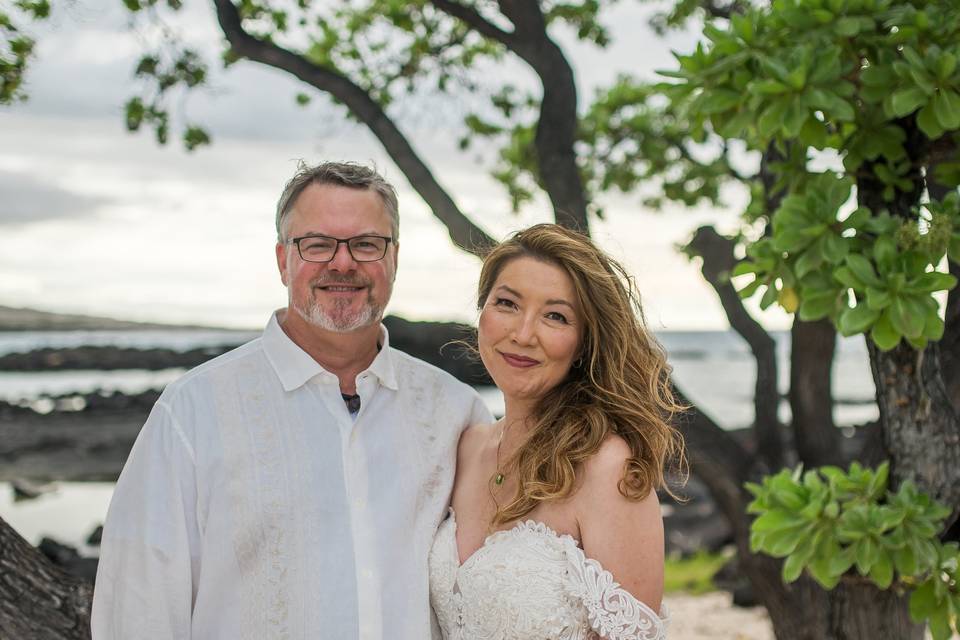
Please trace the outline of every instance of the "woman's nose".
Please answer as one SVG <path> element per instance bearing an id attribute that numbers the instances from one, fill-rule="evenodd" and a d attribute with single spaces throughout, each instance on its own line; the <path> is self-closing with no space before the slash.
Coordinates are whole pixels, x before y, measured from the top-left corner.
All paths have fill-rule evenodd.
<path id="1" fill-rule="evenodd" d="M 525 345 L 534 343 L 536 340 L 536 319 L 530 315 L 524 315 L 518 318 L 518 324 L 514 327 L 513 336 L 513 340 L 519 344 Z"/>

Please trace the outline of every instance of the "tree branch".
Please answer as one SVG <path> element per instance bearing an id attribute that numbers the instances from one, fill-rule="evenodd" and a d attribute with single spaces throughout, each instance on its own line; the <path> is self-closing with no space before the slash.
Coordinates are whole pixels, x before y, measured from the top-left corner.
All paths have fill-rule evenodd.
<path id="1" fill-rule="evenodd" d="M 404 135 L 369 93 L 338 72 L 315 64 L 295 53 L 266 40 L 258 39 L 244 30 L 239 12 L 230 0 L 213 0 L 221 28 L 234 52 L 240 56 L 286 72 L 314 87 L 330 94 L 345 105 L 374 134 L 417 192 L 421 195 L 437 218 L 446 226 L 453 242 L 459 247 L 477 255 L 482 255 L 485 249 L 496 243 L 462 213 L 447 192 L 440 185 Z"/>
<path id="2" fill-rule="evenodd" d="M 757 371 L 754 396 L 755 414 L 754 428 L 757 435 L 758 453 L 773 471 L 784 465 L 784 451 L 777 414 L 780 397 L 777 380 L 778 375 L 776 345 L 772 337 L 750 316 L 729 279 L 729 275 L 737 261 L 734 255 L 735 242 L 719 235 L 713 227 L 703 226 L 698 229 L 689 245 L 703 260 L 701 271 L 704 277 L 716 291 L 732 328 L 747 342 L 757 362 Z"/>
<path id="3" fill-rule="evenodd" d="M 537 0 L 500 0 L 499 5 L 503 13 L 515 26 L 516 42 L 509 48 L 531 66 L 540 78 L 543 90 L 534 143 L 539 166 L 538 179 L 551 200 L 557 223 L 589 234 L 587 200 L 575 152 L 578 120 L 577 107 L 578 100 L 573 71 L 562 50 L 547 34 L 546 20 Z"/>
<path id="4" fill-rule="evenodd" d="M 465 6 L 451 0 L 431 0 L 431 4 L 441 11 L 461 21 L 482 35 L 500 43 L 512 51 L 518 43 L 516 35 L 500 28 L 489 21 L 473 8 Z"/>

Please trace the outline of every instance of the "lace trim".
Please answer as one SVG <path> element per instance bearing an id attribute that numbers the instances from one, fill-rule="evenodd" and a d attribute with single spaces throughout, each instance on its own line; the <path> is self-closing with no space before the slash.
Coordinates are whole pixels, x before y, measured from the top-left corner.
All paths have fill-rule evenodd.
<path id="1" fill-rule="evenodd" d="M 603 638 L 610 640 L 665 640 L 669 616 L 666 606 L 662 607 L 662 617 L 619 585 L 614 579 L 611 573 L 603 568 L 598 561 L 587 557 L 577 544 L 569 544 L 568 551 L 570 561 L 569 574 L 572 579 L 571 592 L 582 601 L 587 611 L 591 627 Z"/>

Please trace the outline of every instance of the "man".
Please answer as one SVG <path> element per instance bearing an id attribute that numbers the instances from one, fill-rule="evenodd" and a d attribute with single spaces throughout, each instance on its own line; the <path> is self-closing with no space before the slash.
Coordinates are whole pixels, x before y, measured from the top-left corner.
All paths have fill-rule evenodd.
<path id="1" fill-rule="evenodd" d="M 138 438 L 116 487 L 105 527 L 92 614 L 93 639 L 312 639 L 389 638 L 421 640 L 431 635 L 427 565 L 428 550 L 451 491 L 458 435 L 466 425 L 491 418 L 474 391 L 442 371 L 391 348 L 381 319 L 395 280 L 398 251 L 398 220 L 396 192 L 376 172 L 355 164 L 330 163 L 300 169 L 286 187 L 277 206 L 277 264 L 289 297 L 287 308 L 274 314 L 261 337 L 193 370 L 165 389 Z"/>

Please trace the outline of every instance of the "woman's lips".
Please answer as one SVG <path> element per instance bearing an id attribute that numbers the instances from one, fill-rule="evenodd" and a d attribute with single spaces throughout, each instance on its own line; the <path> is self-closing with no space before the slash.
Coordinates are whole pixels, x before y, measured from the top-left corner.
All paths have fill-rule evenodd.
<path id="1" fill-rule="evenodd" d="M 509 365 L 520 368 L 528 368 L 539 364 L 540 361 L 515 354 L 500 352 L 500 354 Z"/>

